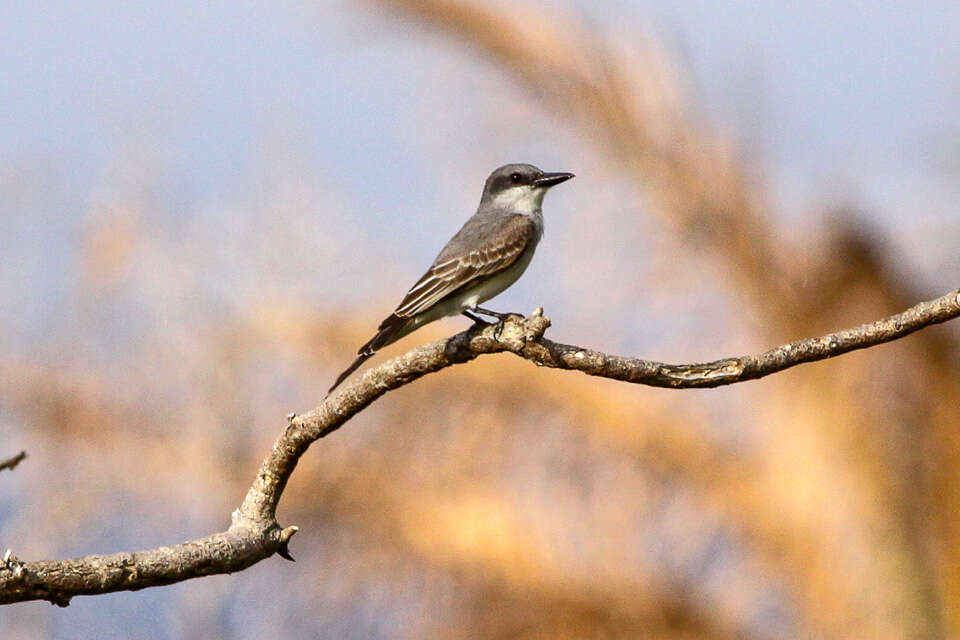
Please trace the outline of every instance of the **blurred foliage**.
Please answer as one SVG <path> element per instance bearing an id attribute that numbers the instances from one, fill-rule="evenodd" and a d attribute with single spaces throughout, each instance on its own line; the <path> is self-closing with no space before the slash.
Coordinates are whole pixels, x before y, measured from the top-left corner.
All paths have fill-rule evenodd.
<path id="1" fill-rule="evenodd" d="M 960 389 L 955 328 L 945 326 L 894 344 L 791 370 L 765 381 L 717 391 L 671 393 L 543 370 L 509 357 L 485 358 L 391 393 L 304 457 L 281 503 L 280 522 L 303 527 L 294 544 L 296 566 L 270 561 L 237 576 L 192 581 L 137 602 L 163 612 L 175 637 L 250 637 L 705 638 L 931 638 L 960 636 Z M 393 300 L 388 297 L 339 312 L 301 307 L 284 282 L 289 274 L 330 270 L 355 238 L 316 189 L 282 183 L 242 218 L 249 227 L 171 232 L 150 214 L 150 197 L 125 184 L 96 198 L 79 242 L 74 287 L 59 336 L 27 353 L 11 351 L 0 359 L 0 393 L 5 411 L 27 427 L 5 431 L 3 456 L 27 448 L 31 457 L 13 474 L 4 474 L 2 541 L 24 559 L 139 549 L 224 528 L 288 411 L 310 408 Z M 625 44 L 583 28 L 561 13 L 520 7 L 505 13 L 483 3 L 391 0 L 389 16 L 427 22 L 487 57 L 586 142 L 613 173 L 632 183 L 671 240 L 656 250 L 714 273 L 699 291 L 724 297 L 730 317 L 705 317 L 683 345 L 694 353 L 703 336 L 720 331 L 746 331 L 749 344 L 768 345 L 878 318 L 925 297 L 904 279 L 885 244 L 853 211 L 834 211 L 834 226 L 796 238 L 779 225 L 766 194 L 731 142 L 719 138 L 694 116 L 670 56 L 649 39 Z M 60 634 L 49 607 L 24 605 L 0 613 L 19 638 Z M 606 296 L 647 305 L 611 264 Z M 388 349 L 378 360 L 452 330 L 441 322 Z M 627 211 L 607 213 L 624 239 L 632 237 L 641 221 Z M 648 283 L 644 297 L 671 296 L 668 280 Z M 214 251 L 223 274 L 204 273 L 204 258 Z M 224 279 L 234 298 L 204 282 Z M 603 335 L 572 338 L 592 347 Z"/>

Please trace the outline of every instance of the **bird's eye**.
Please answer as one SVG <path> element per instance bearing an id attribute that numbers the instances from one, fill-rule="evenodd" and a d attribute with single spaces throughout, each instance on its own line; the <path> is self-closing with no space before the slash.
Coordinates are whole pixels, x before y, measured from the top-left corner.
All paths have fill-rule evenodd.
<path id="1" fill-rule="evenodd" d="M 522 179 L 522 175 L 518 173 L 514 173 L 510 175 L 510 179 L 515 183 L 520 183 Z"/>

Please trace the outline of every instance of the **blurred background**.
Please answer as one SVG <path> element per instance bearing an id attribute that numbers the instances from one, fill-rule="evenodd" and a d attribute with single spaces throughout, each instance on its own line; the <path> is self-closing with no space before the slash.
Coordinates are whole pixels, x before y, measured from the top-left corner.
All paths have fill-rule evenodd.
<path id="1" fill-rule="evenodd" d="M 289 412 L 308 410 L 474 207 L 488 171 L 513 160 L 578 174 L 546 199 L 546 236 L 527 275 L 492 305 L 501 310 L 547 309 L 555 340 L 676 363 L 747 353 L 882 317 L 955 288 L 960 267 L 960 7 L 955 2 L 561 1 L 213 2 L 5 2 L 0 15 L 0 459 L 26 449 L 30 456 L 12 473 L 0 473 L 0 546 L 27 560 L 145 549 L 223 530 Z M 954 322 L 887 345 L 725 389 L 673 392 L 543 370 L 510 356 L 489 357 L 424 379 L 385 397 L 306 454 L 281 502 L 280 523 L 302 526 L 292 546 L 297 565 L 273 557 L 243 572 L 133 593 L 74 599 L 67 610 L 33 602 L 0 608 L 0 630 L 8 638 L 875 638 L 960 638 L 960 327 Z M 373 362 L 466 327 L 465 319 L 447 319 L 410 336 Z"/>

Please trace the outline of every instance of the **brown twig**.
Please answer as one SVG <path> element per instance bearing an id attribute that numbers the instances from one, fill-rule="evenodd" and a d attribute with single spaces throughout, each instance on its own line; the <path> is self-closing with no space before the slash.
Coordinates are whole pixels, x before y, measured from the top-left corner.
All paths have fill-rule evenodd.
<path id="1" fill-rule="evenodd" d="M 13 471 L 19 464 L 19 463 L 27 457 L 26 451 L 21 451 L 21 452 L 7 459 L 0 462 L 0 471 L 7 469 Z"/>
<path id="2" fill-rule="evenodd" d="M 307 414 L 288 416 L 288 424 L 263 463 L 240 508 L 233 513 L 233 523 L 227 531 L 171 547 L 60 561 L 21 562 L 8 551 L 0 563 L 0 604 L 41 599 L 66 607 L 73 596 L 139 589 L 173 583 L 201 576 L 239 571 L 276 553 L 289 559 L 288 544 L 297 527 L 281 528 L 275 518 L 277 504 L 298 460 L 313 442 L 331 433 L 384 394 L 431 373 L 493 353 L 510 352 L 542 366 L 580 371 L 591 375 L 640 384 L 678 389 L 713 387 L 759 378 L 804 363 L 820 360 L 895 340 L 928 326 L 960 317 L 960 288 L 944 296 L 917 305 L 901 313 L 868 324 L 784 345 L 757 355 L 728 358 L 707 363 L 675 365 L 612 355 L 554 342 L 542 337 L 551 322 L 539 309 L 528 317 L 511 316 L 505 323 L 499 339 L 494 337 L 495 327 L 473 327 L 450 338 L 424 345 L 367 371 Z"/>

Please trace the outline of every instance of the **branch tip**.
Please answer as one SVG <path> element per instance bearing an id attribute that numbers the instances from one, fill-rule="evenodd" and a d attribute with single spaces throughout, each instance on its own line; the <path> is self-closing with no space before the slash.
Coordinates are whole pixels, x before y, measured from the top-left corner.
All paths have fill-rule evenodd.
<path id="1" fill-rule="evenodd" d="M 13 554 L 12 549 L 8 548 L 4 553 L 0 565 L 0 569 L 6 569 L 11 571 L 14 581 L 18 581 L 24 576 L 24 563 L 22 562 Z"/>
<path id="2" fill-rule="evenodd" d="M 293 535 L 299 531 L 299 527 L 295 525 L 292 525 L 280 531 L 279 536 L 279 548 L 276 554 L 281 557 L 292 562 L 296 562 L 289 551 L 289 542 Z"/>
<path id="3" fill-rule="evenodd" d="M 0 470 L 8 469 L 12 471 L 28 456 L 25 450 L 23 450 L 16 455 L 0 462 Z"/>

